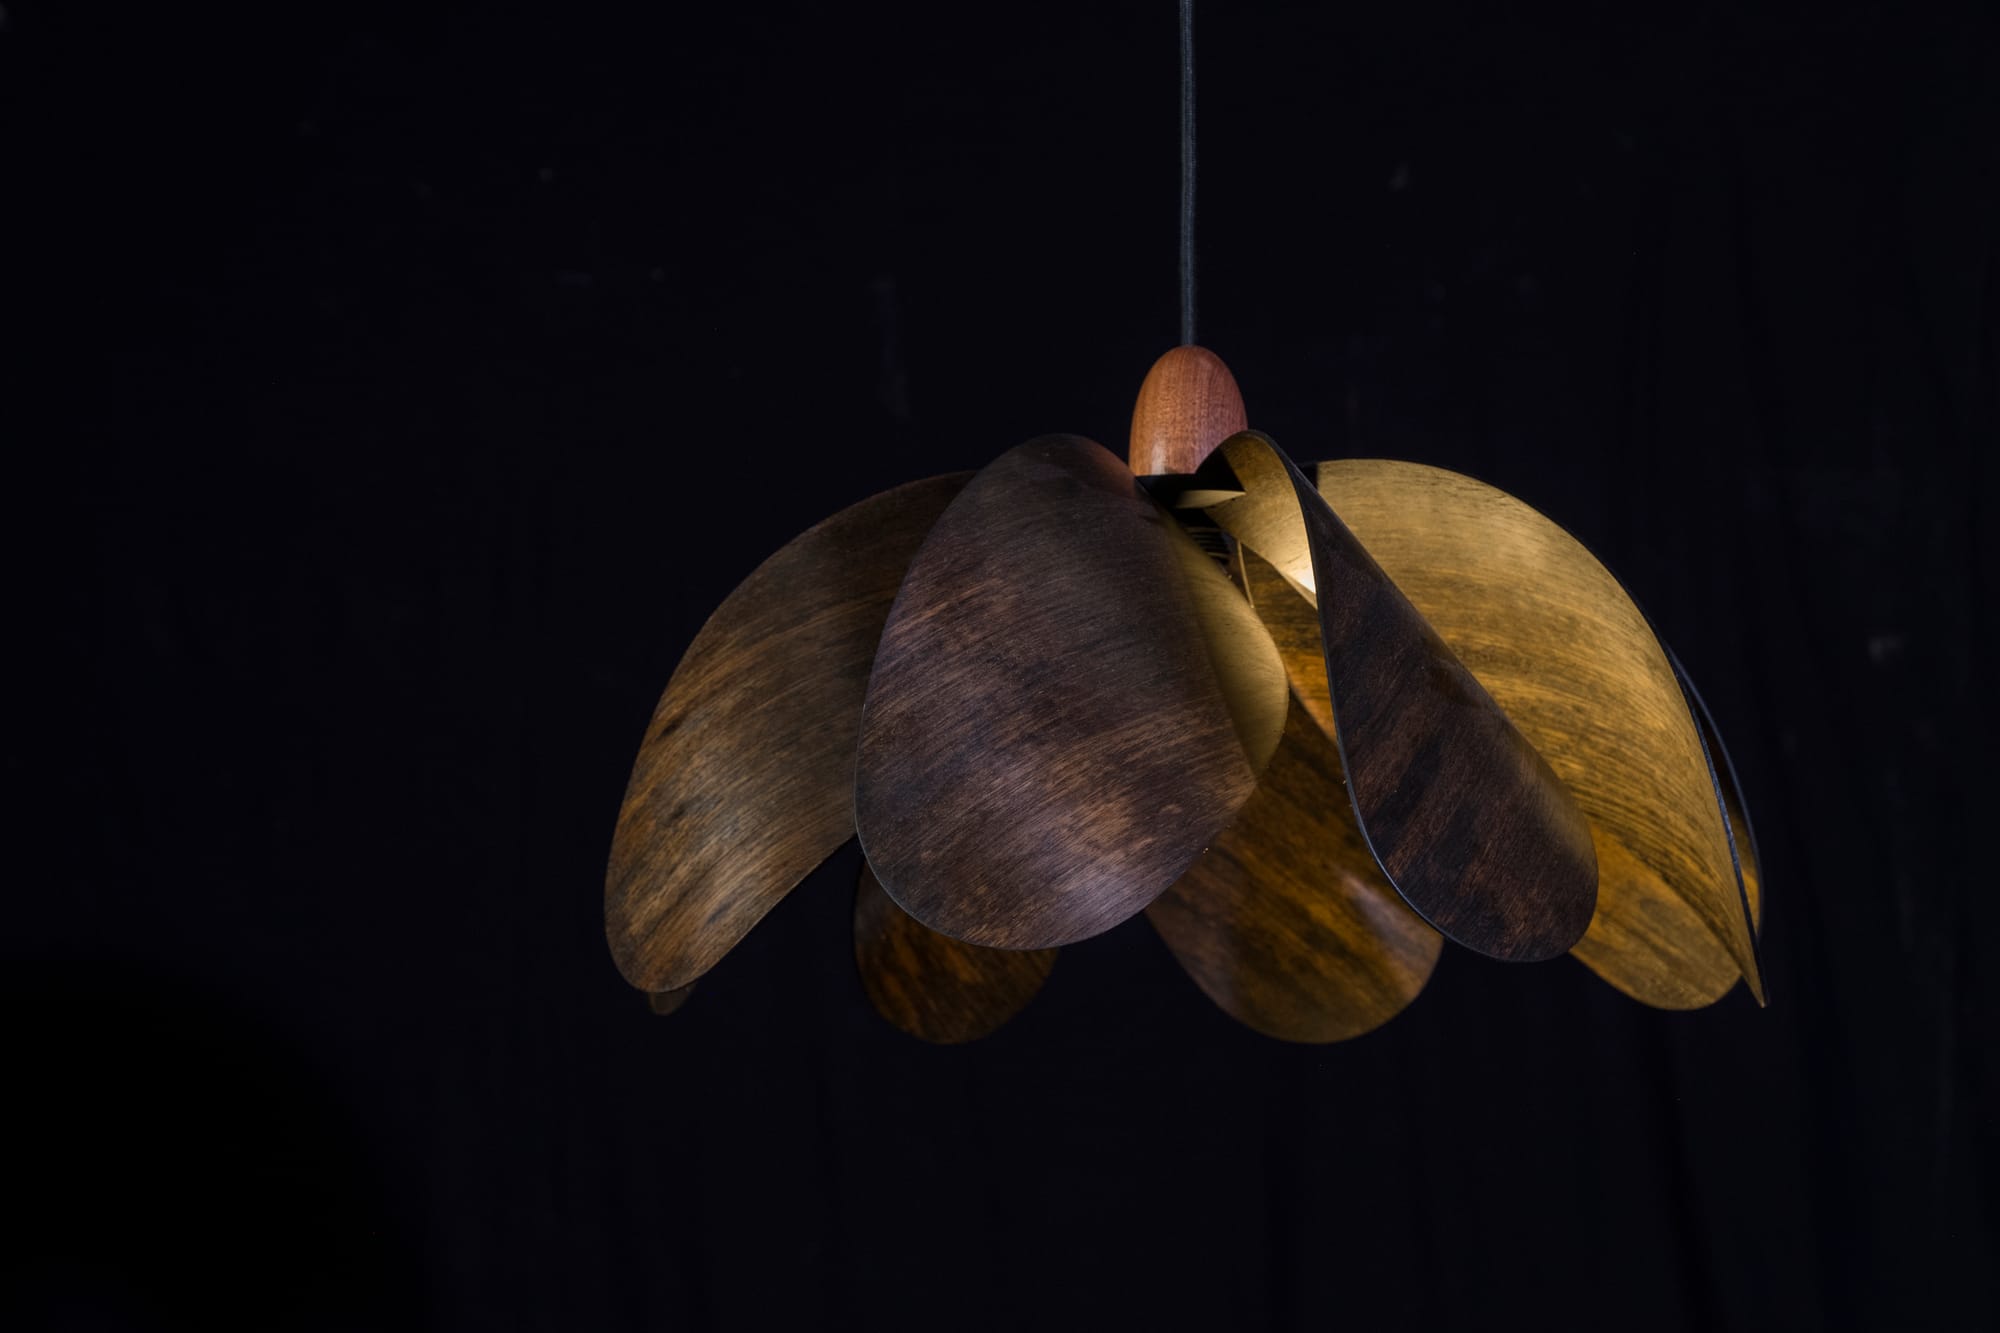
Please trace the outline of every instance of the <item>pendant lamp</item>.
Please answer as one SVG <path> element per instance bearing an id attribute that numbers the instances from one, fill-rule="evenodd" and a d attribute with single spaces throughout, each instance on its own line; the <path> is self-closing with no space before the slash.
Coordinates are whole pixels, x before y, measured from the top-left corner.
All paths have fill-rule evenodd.
<path id="1" fill-rule="evenodd" d="M 1377 1028 L 1417 998 L 1447 942 L 1511 963 L 1573 956 L 1632 999 L 1673 1010 L 1712 1004 L 1742 979 L 1761 1004 L 1759 867 L 1745 807 L 1718 732 L 1680 666 L 1617 579 L 1562 527 L 1501 490 L 1421 463 L 1354 459 L 1299 465 L 1249 423 L 1234 376 L 1192 337 L 1192 28 L 1183 3 L 1182 343 L 1159 358 L 1139 388 L 1126 460 L 1080 436 L 1048 435 L 1012 448 L 978 471 L 917 480 L 843 509 L 774 553 L 730 594 L 688 646 L 648 726 L 616 825 L 606 889 L 607 937 L 618 968 L 664 1014 L 819 863 L 857 836 L 864 858 L 854 897 L 852 948 L 869 1001 L 888 1022 L 928 1042 L 963 1042 L 991 1032 L 1032 1000 L 1064 947 L 1144 915 L 1197 986 L 1240 1022 L 1284 1041 L 1334 1042 Z"/>

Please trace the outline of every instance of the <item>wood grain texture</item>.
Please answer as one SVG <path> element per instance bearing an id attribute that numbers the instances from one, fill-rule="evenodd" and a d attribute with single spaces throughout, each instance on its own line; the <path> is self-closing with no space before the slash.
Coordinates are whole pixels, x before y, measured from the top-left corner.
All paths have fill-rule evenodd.
<path id="1" fill-rule="evenodd" d="M 959 1044 L 990 1034 L 1019 1012 L 1037 994 L 1056 962 L 1059 950 L 1001 950 L 967 944 L 929 929 L 908 915 L 887 896 L 864 860 L 858 877 L 854 913 L 854 952 L 863 987 L 877 1013 L 902 1031 L 933 1044 Z"/>
<path id="2" fill-rule="evenodd" d="M 887 894 L 935 931 L 990 948 L 1045 949 L 1100 933 L 1139 911 L 1172 884 L 1248 798 L 1283 725 L 1286 680 L 1275 650 L 1243 598 L 1113 454 L 1078 437 L 1050 436 L 1016 447 L 977 475 L 940 519 L 912 563 L 883 633 L 863 715 L 855 798 L 856 824 L 866 855 Z"/>
<path id="3" fill-rule="evenodd" d="M 1668 659 L 1644 616 L 1602 564 L 1557 525 L 1506 493 L 1443 470 L 1377 459 L 1321 463 L 1317 481 L 1358 538 L 1556 771 L 1588 818 L 1600 872 L 1597 912 L 1574 954 L 1610 983 L 1645 1003 L 1668 1008 L 1698 1007 L 1718 999 L 1742 974 L 1761 998 L 1762 988 L 1717 790 L 1710 777 L 1697 727 Z"/>
<path id="4" fill-rule="evenodd" d="M 1137 475 L 1193 473 L 1220 442 L 1248 427 L 1245 407 L 1235 379 L 1222 360 L 1203 346 L 1185 345 L 1171 349 L 1157 360 L 1142 383 L 1133 414 L 1128 452 L 1130 468 Z"/>
<path id="5" fill-rule="evenodd" d="M 799 881 L 852 835 L 852 781 L 860 715 L 877 641 L 904 571 L 932 524 L 969 479 L 964 473 L 912 483 L 873 497 L 830 517 L 772 555 L 725 599 L 692 642 L 659 701 L 630 779 L 615 833 L 606 886 L 606 928 L 613 957 L 628 982 L 651 993 L 682 988 L 707 971 Z"/>
<path id="6" fill-rule="evenodd" d="M 1225 1012 L 1270 1037 L 1299 1042 L 1329 1042 L 1359 1035 L 1388 1020 L 1420 992 L 1441 952 L 1442 938 L 1406 907 L 1385 879 L 1355 827 L 1335 744 L 1318 615 L 1309 600 L 1254 553 L 1240 547 L 1229 555 L 1235 577 L 1273 640 L 1292 687 L 1283 737 L 1248 803 L 1179 881 L 1147 909 L 1149 919 L 1184 969 Z M 1170 352 L 1149 377 L 1133 419 L 1131 462 L 1136 471 L 1195 466 L 1227 437 L 1245 428 L 1241 403 L 1230 380 L 1222 412 L 1196 359 Z M 1193 503 L 1197 494 L 1176 486 L 1178 506 Z"/>
<path id="7" fill-rule="evenodd" d="M 1407 903 L 1447 937 L 1503 961 L 1532 961 L 1552 957 L 1574 946 L 1593 918 L 1597 872 L 1589 824 L 1555 773 L 1301 473 L 1268 439 L 1248 431 L 1227 441 L 1217 453 L 1244 493 L 1207 510 L 1220 525 L 1316 596 L 1337 738 L 1359 827 L 1382 868 Z"/>
<path id="8" fill-rule="evenodd" d="M 1413 1001 L 1432 974 L 1443 938 L 1407 907 L 1382 874 L 1358 831 L 1344 790 L 1338 748 L 1296 696 L 1283 739 L 1254 793 L 1235 820 L 1172 888 L 1148 908 L 1148 918 L 1186 971 L 1222 1010 L 1261 1033 L 1286 1041 L 1320 1043 L 1350 1039 L 1382 1025 Z"/>

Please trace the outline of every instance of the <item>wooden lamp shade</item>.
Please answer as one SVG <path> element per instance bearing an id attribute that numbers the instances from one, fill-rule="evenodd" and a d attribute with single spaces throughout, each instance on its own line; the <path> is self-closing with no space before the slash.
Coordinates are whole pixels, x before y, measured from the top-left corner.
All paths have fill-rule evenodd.
<path id="1" fill-rule="evenodd" d="M 1629 595 L 1580 543 L 1520 501 L 1465 477 L 1411 463 L 1350 459 L 1301 469 L 1248 424 L 1235 380 L 1215 355 L 1192 345 L 1167 352 L 1144 380 L 1126 463 L 1079 436 L 1043 436 L 976 472 L 914 482 L 847 508 L 784 547 L 740 585 L 696 636 L 656 708 L 618 819 L 606 889 L 607 936 L 620 971 L 664 1013 L 798 882 L 853 835 L 866 855 L 854 906 L 854 952 L 869 1001 L 898 1028 L 935 1043 L 986 1035 L 1031 1001 L 1065 945 L 1144 914 L 1202 991 L 1244 1024 L 1286 1041 L 1337 1041 L 1379 1027 L 1420 993 L 1446 940 L 1509 962 L 1573 954 L 1615 987 L 1648 1004 L 1678 1009 L 1712 1003 L 1742 978 L 1764 999 L 1756 946 L 1760 877 L 1743 803 L 1711 719 Z"/>

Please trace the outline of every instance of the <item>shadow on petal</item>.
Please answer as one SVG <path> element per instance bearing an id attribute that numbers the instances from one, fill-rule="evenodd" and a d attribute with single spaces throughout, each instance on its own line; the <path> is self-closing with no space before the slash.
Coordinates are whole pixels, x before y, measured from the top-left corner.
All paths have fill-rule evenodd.
<path id="1" fill-rule="evenodd" d="M 1037 994 L 1056 962 L 1059 950 L 1000 950 L 967 944 L 929 929 L 900 909 L 883 890 L 864 859 L 858 876 L 854 910 L 854 950 L 863 988 L 877 1013 L 907 1034 L 935 1044 L 958 1044 L 987 1036 L 1023 1009 Z"/>

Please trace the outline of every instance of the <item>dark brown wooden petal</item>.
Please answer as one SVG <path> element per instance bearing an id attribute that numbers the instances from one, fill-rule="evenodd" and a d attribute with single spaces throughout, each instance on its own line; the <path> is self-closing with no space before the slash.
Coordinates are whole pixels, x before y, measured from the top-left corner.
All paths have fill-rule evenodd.
<path id="1" fill-rule="evenodd" d="M 854 953 L 864 989 L 877 1013 L 902 1031 L 926 1041 L 941 1044 L 961 1044 L 990 1034 L 1023 1009 L 1040 989 L 1055 964 L 1059 950 L 1001 950 L 968 944 L 931 930 L 907 914 L 886 895 L 864 859 L 857 884 L 854 914 Z"/>
<path id="2" fill-rule="evenodd" d="M 1297 697 L 1283 738 L 1257 789 L 1233 823 L 1174 886 L 1148 908 L 1148 917 L 1187 972 L 1226 1013 L 1266 1035 L 1294 1042 L 1332 1042 L 1357 1036 L 1384 1024 L 1414 1000 L 1429 978 L 1442 948 L 1442 937 L 1408 908 L 1383 876 L 1358 831 L 1343 792 L 1339 750 Z"/>
<path id="3" fill-rule="evenodd" d="M 1525 962 L 1553 957 L 1574 945 L 1591 922 L 1598 878 L 1589 825 L 1560 780 L 1308 481 L 1268 439 L 1244 432 L 1218 451 L 1244 492 L 1207 510 L 1216 521 L 1316 596 L 1338 740 L 1358 823 L 1379 864 L 1408 904 L 1449 938 L 1495 958 Z"/>
<path id="4" fill-rule="evenodd" d="M 629 783 L 614 838 L 606 889 L 606 931 L 615 961 L 628 981 L 649 993 L 682 988 L 708 970 L 802 878 L 852 835 L 852 784 L 860 715 L 877 641 L 904 571 L 932 524 L 969 479 L 960 474 L 910 483 L 840 511 L 776 552 L 729 595 L 696 636 L 659 701 Z"/>
<path id="5" fill-rule="evenodd" d="M 884 631 L 864 710 L 855 797 L 856 823 L 867 857 L 887 894 L 934 930 L 989 948 L 1044 949 L 1098 934 L 1141 910 L 1176 880 L 1248 798 L 1282 728 L 1286 698 L 1282 663 L 1247 602 L 1114 455 L 1086 439 L 1053 435 L 1016 447 L 977 475 L 940 519 L 911 565 Z"/>
<path id="6" fill-rule="evenodd" d="M 1729 834 L 1695 721 L 1667 655 L 1643 615 L 1611 574 L 1574 538 L 1529 506 L 1489 486 L 1439 469 L 1382 460 L 1345 460 L 1320 464 L 1318 482 L 1355 534 L 1554 769 L 1590 820 L 1599 869 L 1598 911 L 1574 954 L 1610 983 L 1642 1002 L 1675 1009 L 1711 1004 L 1743 977 L 1761 997 L 1761 979 L 1729 849 Z"/>

